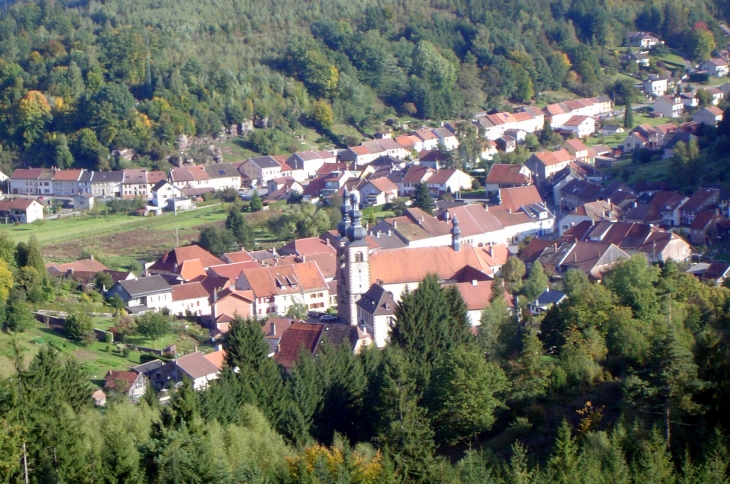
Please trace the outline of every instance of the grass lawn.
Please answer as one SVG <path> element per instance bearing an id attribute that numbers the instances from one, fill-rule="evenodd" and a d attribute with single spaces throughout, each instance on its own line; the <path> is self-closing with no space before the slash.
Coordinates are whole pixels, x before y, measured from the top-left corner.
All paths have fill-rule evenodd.
<path id="1" fill-rule="evenodd" d="M 639 181 L 659 181 L 666 178 L 669 165 L 671 159 L 665 159 L 655 160 L 645 164 L 638 164 L 629 159 L 618 162 L 614 166 L 614 170 L 617 174 L 623 169 L 628 167 L 631 172 L 628 182 L 631 186 Z"/>
<path id="2" fill-rule="evenodd" d="M 381 205 L 377 206 L 369 207 L 363 209 L 363 220 L 368 223 L 370 219 L 370 214 L 374 212 L 377 220 L 379 221 L 385 218 L 394 217 L 395 215 L 392 210 L 384 210 L 385 205 Z"/>
<path id="3" fill-rule="evenodd" d="M 26 366 L 44 345 L 49 345 L 59 350 L 64 358 L 76 358 L 85 368 L 91 380 L 102 380 L 109 370 L 126 370 L 133 366 L 140 364 L 141 351 L 130 351 L 128 358 L 118 352 L 116 346 L 100 342 L 95 342 L 89 345 L 67 340 L 61 332 L 50 329 L 37 322 L 32 328 L 22 333 L 12 334 L 0 333 L 0 378 L 8 377 L 14 373 L 13 357 L 10 344 L 12 340 L 16 340 L 23 356 L 24 363 Z M 196 346 L 206 353 L 214 348 L 208 343 L 202 344 L 186 334 L 173 332 L 156 341 L 154 347 L 163 348 L 172 344 L 176 344 L 178 353 L 190 353 Z M 127 344 L 138 346 L 153 347 L 152 341 L 146 338 L 133 336 L 128 338 Z M 109 329 L 114 323 L 110 318 L 94 318 L 94 328 Z M 106 351 L 109 345 L 111 351 Z"/>
<path id="4" fill-rule="evenodd" d="M 638 114 L 634 114 L 634 122 L 635 126 L 642 124 L 648 124 L 654 126 L 669 123 L 672 121 L 668 118 L 657 118 L 651 117 L 644 115 Z"/>
<path id="5" fill-rule="evenodd" d="M 664 55 L 655 56 L 656 59 L 675 64 L 683 68 L 685 59 L 680 55 L 673 49 L 669 49 Z"/>

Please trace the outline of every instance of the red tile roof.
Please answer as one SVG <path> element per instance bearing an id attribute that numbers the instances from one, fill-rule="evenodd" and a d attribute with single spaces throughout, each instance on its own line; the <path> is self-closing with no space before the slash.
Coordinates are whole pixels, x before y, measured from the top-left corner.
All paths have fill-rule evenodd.
<path id="1" fill-rule="evenodd" d="M 528 186 L 499 189 L 499 196 L 502 204 L 514 212 L 518 211 L 523 206 L 542 203 L 544 203 L 537 189 L 533 184 Z"/>
<path id="2" fill-rule="evenodd" d="M 294 323 L 287 329 L 283 333 L 279 342 L 278 350 L 274 357 L 277 362 L 286 368 L 293 368 L 298 358 L 301 351 L 305 351 L 311 354 L 315 352 L 324 325 L 318 324 Z"/>
<path id="3" fill-rule="evenodd" d="M 208 298 L 209 294 L 203 285 L 199 282 L 193 282 L 189 283 L 172 285 L 172 301 L 179 301 L 200 298 Z"/>

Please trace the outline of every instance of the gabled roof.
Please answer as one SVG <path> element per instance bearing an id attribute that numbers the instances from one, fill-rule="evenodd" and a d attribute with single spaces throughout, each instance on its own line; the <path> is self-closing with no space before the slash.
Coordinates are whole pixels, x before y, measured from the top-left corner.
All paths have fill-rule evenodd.
<path id="1" fill-rule="evenodd" d="M 579 139 L 571 139 L 565 141 L 561 146 L 566 148 L 570 152 L 574 153 L 582 151 L 587 151 L 588 147 Z"/>
<path id="2" fill-rule="evenodd" d="M 382 192 L 392 192 L 393 190 L 397 190 L 397 186 L 386 177 L 380 177 L 382 178 L 372 179 L 368 182 L 374 187 Z"/>
<path id="3" fill-rule="evenodd" d="M 165 254 L 148 268 L 153 271 L 162 271 L 175 272 L 179 270 L 181 265 L 186 261 L 199 260 L 202 267 L 205 268 L 215 265 L 220 265 L 224 263 L 218 258 L 198 245 L 192 245 L 176 248 Z"/>
<path id="4" fill-rule="evenodd" d="M 715 188 L 705 188 L 701 187 L 681 206 L 681 210 L 690 212 L 698 210 L 702 208 L 710 202 L 711 198 L 719 195 L 720 190 Z"/>
<path id="5" fill-rule="evenodd" d="M 242 262 L 236 262 L 227 264 L 212 266 L 208 267 L 208 274 L 213 277 L 223 277 L 227 278 L 233 282 L 239 277 L 241 272 L 246 269 L 259 268 L 261 264 L 253 260 L 250 260 Z"/>
<path id="6" fill-rule="evenodd" d="M 431 175 L 426 181 L 427 184 L 435 184 L 439 185 L 447 183 L 451 178 L 457 175 L 461 174 L 465 176 L 469 176 L 457 169 L 440 169 Z"/>
<path id="7" fill-rule="evenodd" d="M 318 237 L 310 237 L 308 238 L 296 239 L 283 246 L 278 252 L 282 255 L 311 255 L 319 253 L 325 253 L 333 255 L 337 255 L 337 250 L 331 245 L 324 240 Z"/>
<path id="8" fill-rule="evenodd" d="M 531 172 L 524 165 L 518 164 L 493 164 L 490 169 L 486 179 L 487 184 L 521 185 L 527 185 L 532 183 Z"/>
<path id="9" fill-rule="evenodd" d="M 723 278 L 728 277 L 730 270 L 730 264 L 723 262 L 712 262 L 707 268 L 702 276 L 702 279 L 709 280 L 715 280 Z"/>
<path id="10" fill-rule="evenodd" d="M 22 179 L 38 179 L 46 172 L 52 172 L 52 170 L 48 170 L 43 168 L 29 168 L 27 169 L 19 168 L 14 170 L 9 179 L 13 180 Z"/>
<path id="11" fill-rule="evenodd" d="M 372 284 L 366 293 L 362 295 L 356 304 L 369 314 L 373 316 L 392 315 L 395 308 L 395 301 L 392 293 L 388 292 L 380 285 L 376 284 Z"/>
<path id="12" fill-rule="evenodd" d="M 533 158 L 545 166 L 555 165 L 561 163 L 566 163 L 574 160 L 574 158 L 566 149 L 561 149 L 553 152 L 547 151 L 537 152 L 532 155 L 531 159 Z"/>
<path id="13" fill-rule="evenodd" d="M 67 170 L 58 170 L 54 172 L 53 181 L 78 181 L 84 171 L 80 169 L 71 169 Z"/>
<path id="14" fill-rule="evenodd" d="M 547 288 L 543 293 L 539 295 L 535 301 L 538 305 L 542 306 L 550 304 L 557 304 L 563 300 L 567 295 L 563 292 L 558 290 Z"/>
<path id="15" fill-rule="evenodd" d="M 222 369 L 225 364 L 227 354 L 225 350 L 221 349 L 204 355 L 205 358 L 216 366 L 219 370 Z"/>
<path id="16" fill-rule="evenodd" d="M 418 248 L 408 247 L 396 249 L 383 249 L 375 251 L 369 256 L 370 266 L 370 283 L 374 284 L 380 281 L 384 284 L 409 283 L 416 283 L 420 281 L 429 273 L 435 273 L 440 280 L 450 280 L 459 283 L 464 269 L 471 268 L 477 273 L 481 274 L 480 279 L 484 279 L 493 271 L 483 263 L 476 254 L 476 249 L 471 246 L 462 246 L 460 251 L 455 251 L 448 246 Z M 428 261 L 428 264 L 416 264 L 412 261 Z"/>
<path id="17" fill-rule="evenodd" d="M 104 379 L 104 388 L 107 389 L 116 390 L 120 392 L 127 392 L 133 383 L 134 384 L 140 376 L 140 374 L 134 371 L 121 371 L 109 370 Z"/>
<path id="18" fill-rule="evenodd" d="M 109 269 L 100 262 L 94 259 L 84 259 L 69 263 L 61 264 L 47 264 L 46 267 L 49 272 L 62 272 L 64 273 L 69 270 L 76 271 L 80 271 L 99 272 L 107 270 Z"/>
<path id="19" fill-rule="evenodd" d="M 213 363 L 206 358 L 202 352 L 197 351 L 195 352 L 176 359 L 174 362 L 176 366 L 193 379 L 197 379 L 207 377 L 215 374 L 219 372 L 219 368 Z"/>
<path id="20" fill-rule="evenodd" d="M 432 173 L 435 171 L 426 166 L 412 165 L 407 170 L 403 177 L 403 183 L 412 183 L 412 184 L 425 182 Z"/>
<path id="21" fill-rule="evenodd" d="M 469 237 L 474 235 L 500 231 L 504 228 L 497 218 L 481 204 L 470 204 L 457 207 L 448 208 L 447 212 L 450 219 L 456 218 L 458 219 L 462 237 Z"/>
<path id="22" fill-rule="evenodd" d="M 103 171 L 99 172 L 93 171 L 95 172 L 91 172 L 91 183 L 121 183 L 124 179 L 124 171 Z"/>
<path id="23" fill-rule="evenodd" d="M 257 157 L 250 158 L 246 161 L 249 161 L 256 165 L 260 168 L 277 168 L 281 169 L 281 165 L 274 158 L 270 156 L 263 156 Z"/>
<path id="24" fill-rule="evenodd" d="M 416 136 L 425 141 L 437 139 L 439 138 L 434 134 L 432 130 L 428 129 L 421 129 L 419 130 L 413 131 L 411 134 Z"/>
<path id="25" fill-rule="evenodd" d="M 117 283 L 133 298 L 141 297 L 146 295 L 164 292 L 170 292 L 172 289 L 170 285 L 166 282 L 164 278 L 158 275 L 147 277 L 141 277 L 136 279 L 120 281 Z"/>
<path id="26" fill-rule="evenodd" d="M 499 196 L 501 204 L 512 210 L 514 212 L 518 210 L 522 207 L 534 204 L 541 204 L 543 201 L 537 189 L 534 185 L 528 185 L 530 186 L 505 188 L 499 190 Z"/>
<path id="27" fill-rule="evenodd" d="M 172 285 L 172 301 L 178 301 L 202 298 L 208 298 L 209 294 L 200 282 L 193 282 L 189 283 Z"/>
<path id="28" fill-rule="evenodd" d="M 223 255 L 226 259 L 232 263 L 254 261 L 253 257 L 245 250 L 243 250 L 236 252 L 224 253 Z"/>
<path id="29" fill-rule="evenodd" d="M 327 289 L 327 285 L 321 272 L 315 262 L 305 262 L 300 264 L 271 266 L 260 268 L 244 270 L 238 280 L 245 280 L 256 297 L 269 297 L 284 294 L 300 294 L 304 292 Z"/>
<path id="30" fill-rule="evenodd" d="M 481 311 L 490 305 L 490 300 L 492 293 L 494 282 L 493 280 L 486 280 L 478 281 L 469 281 L 453 284 L 459 291 L 466 305 L 468 311 Z M 509 306 L 513 306 L 512 300 L 506 292 L 502 289 L 505 299 Z"/>
<path id="31" fill-rule="evenodd" d="M 301 351 L 305 351 L 311 354 L 315 353 L 324 325 L 320 324 L 294 323 L 284 331 L 279 342 L 278 350 L 274 357 L 277 362 L 286 368 L 293 368 Z"/>

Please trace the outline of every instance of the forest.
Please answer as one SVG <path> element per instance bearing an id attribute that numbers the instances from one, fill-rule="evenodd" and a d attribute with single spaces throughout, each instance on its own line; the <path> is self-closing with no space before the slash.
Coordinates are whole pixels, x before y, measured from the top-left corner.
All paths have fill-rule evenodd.
<path id="1" fill-rule="evenodd" d="M 253 119 L 266 120 L 267 129 L 257 130 L 247 140 L 256 152 L 285 151 L 303 126 L 317 128 L 324 141 L 341 145 L 359 143 L 358 137 L 336 135 L 333 125 L 352 126 L 364 135 L 396 115 L 422 119 L 469 118 L 476 110 L 510 109 L 508 102 L 527 103 L 550 91 L 567 89 L 580 96 L 615 93 L 620 54 L 611 48 L 622 45 L 626 32 L 636 29 L 654 31 L 665 38 L 669 46 L 692 53 L 699 21 L 707 45 L 724 43 L 717 20 L 728 14 L 728 3 L 720 0 L 666 1 L 549 0 L 508 2 L 501 0 L 383 0 L 379 2 L 333 0 L 305 2 L 232 0 L 120 1 L 47 0 L 4 3 L 0 26 L 0 166 L 7 171 L 18 165 L 72 167 L 100 170 L 125 167 L 126 160 L 110 157 L 110 150 L 132 148 L 139 156 L 136 164 L 164 168 L 179 135 L 216 136 L 227 126 Z"/>
<path id="2" fill-rule="evenodd" d="M 511 314 L 502 295 L 494 296 L 474 334 L 460 292 L 429 275 L 397 304 L 389 345 L 382 351 L 372 347 L 354 355 L 349 346 L 324 343 L 315 357 L 302 350 L 294 369 L 287 374 L 269 356 L 261 321 L 237 318 L 226 338 L 226 367 L 205 391 L 195 392 L 188 381 L 175 391 L 169 404 L 160 405 L 152 388 L 136 405 L 110 392 L 105 408 L 93 408 L 88 374 L 75 360 L 62 358 L 52 346 L 43 347 L 26 367 L 21 351 L 11 343 L 8 352 L 15 356 L 16 375 L 0 380 L 0 478 L 3 482 L 248 483 L 579 483 L 728 483 L 728 415 L 730 360 L 730 288 L 704 285 L 672 262 L 650 266 L 642 255 L 617 264 L 599 284 L 591 283 L 581 271 L 570 270 L 560 286 L 569 298 L 540 317 L 527 317 L 525 303 L 548 286 L 548 274 L 537 262 L 529 271 L 514 257 L 494 284 L 517 296 L 521 312 Z M 32 243 L 16 247 L 22 269 L 30 269 L 38 257 Z M 12 289 L 11 302 L 28 292 L 20 285 Z M 5 326 L 10 333 L 23 329 Z"/>

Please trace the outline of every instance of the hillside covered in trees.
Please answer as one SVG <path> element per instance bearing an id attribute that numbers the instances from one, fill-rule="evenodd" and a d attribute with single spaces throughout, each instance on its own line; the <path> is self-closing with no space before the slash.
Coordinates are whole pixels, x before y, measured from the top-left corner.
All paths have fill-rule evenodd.
<path id="1" fill-rule="evenodd" d="M 549 0 L 516 2 L 497 0 L 414 0 L 406 1 L 318 0 L 309 2 L 229 0 L 121 1 L 49 0 L 7 3 L 0 19 L 0 163 L 6 170 L 15 165 L 74 167 L 106 169 L 117 162 L 108 156 L 110 149 L 133 148 L 149 165 L 175 152 L 175 141 L 180 134 L 207 136 L 218 134 L 223 126 L 255 118 L 268 118 L 270 129 L 257 132 L 256 147 L 286 142 L 304 122 L 340 144 L 344 140 L 331 131 L 332 124 L 352 125 L 364 133 L 395 114 L 438 119 L 469 116 L 477 110 L 501 107 L 505 102 L 527 102 L 546 91 L 566 88 L 581 96 L 613 91 L 620 57 L 609 49 L 622 43 L 627 31 L 636 29 L 656 31 L 674 48 L 693 50 L 693 25 L 703 21 L 714 34 L 716 44 L 724 43 L 717 21 L 727 15 L 728 5 L 722 0 L 662 1 Z"/>
<path id="2" fill-rule="evenodd" d="M 10 344 L 9 355 L 15 355 L 16 375 L 0 380 L 0 477 L 2 482 L 149 483 L 388 483 L 405 482 L 497 484 L 578 483 L 728 483 L 729 320 L 730 288 L 705 286 L 693 276 L 679 271 L 675 263 L 649 266 L 642 255 L 616 265 L 600 284 L 592 284 L 580 270 L 568 271 L 563 286 L 569 299 L 549 311 L 541 321 L 509 317 L 501 294 L 482 314 L 478 337 L 471 330 L 459 290 L 442 286 L 431 275 L 397 304 L 390 344 L 382 351 L 373 346 L 355 355 L 347 344 L 336 348 L 325 341 L 316 357 L 303 350 L 292 373 L 284 372 L 271 357 L 259 321 L 236 319 L 226 339 L 226 367 L 205 391 L 195 392 L 186 378 L 167 405 L 160 405 L 152 389 L 135 405 L 124 394 L 109 393 L 105 409 L 93 409 L 88 374 L 75 360 L 63 360 L 52 346 L 43 347 L 26 368 L 17 346 Z M 504 267 L 505 287 L 527 300 L 547 286 L 547 276 L 537 263 L 523 283 L 524 267 L 515 259 Z"/>

